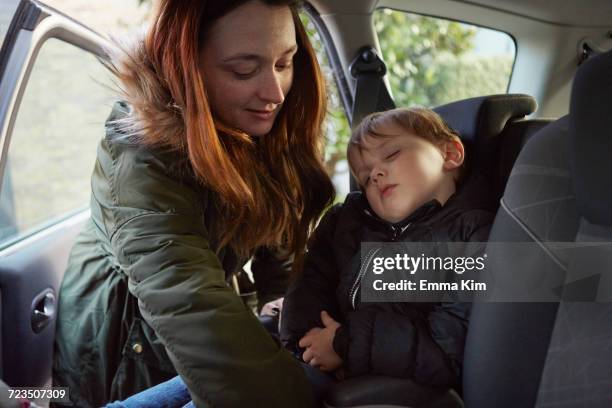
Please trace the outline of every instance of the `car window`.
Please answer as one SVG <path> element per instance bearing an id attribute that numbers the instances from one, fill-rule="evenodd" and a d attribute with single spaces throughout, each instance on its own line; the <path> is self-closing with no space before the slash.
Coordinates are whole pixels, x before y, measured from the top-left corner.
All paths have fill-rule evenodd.
<path id="1" fill-rule="evenodd" d="M 302 12 L 301 17 L 315 51 L 327 85 L 328 100 L 327 115 L 324 124 L 325 142 L 325 167 L 334 184 L 337 196 L 336 201 L 342 200 L 350 190 L 350 180 L 346 152 L 348 140 L 350 136 L 350 127 L 346 114 L 342 105 L 335 77 L 323 42 L 311 18 L 306 14 Z"/>
<path id="2" fill-rule="evenodd" d="M 99 0 L 93 1 L 71 0 L 43 0 L 43 3 L 56 9 L 76 20 L 104 37 L 111 38 L 120 38 L 125 35 L 137 34 L 151 15 L 154 4 L 160 1 L 142 0 Z"/>
<path id="3" fill-rule="evenodd" d="M 104 132 L 104 121 L 110 110 L 113 100 L 109 75 L 94 55 L 66 42 L 51 38 L 43 44 L 36 58 L 20 104 L 11 136 L 0 196 L 0 245 L 28 234 L 88 206 L 90 194 L 90 179 L 96 155 L 96 147 Z"/>
<path id="4" fill-rule="evenodd" d="M 373 21 L 383 56 L 388 68 L 388 75 L 393 96 L 397 106 L 408 106 L 413 105 L 434 106 L 465 98 L 507 92 L 516 50 L 512 37 L 505 33 L 455 21 L 382 8 L 375 11 Z"/>
<path id="5" fill-rule="evenodd" d="M 15 12 L 19 3 L 19 0 L 2 0 L 0 3 L 0 45 L 2 45 L 8 31 L 9 26 Z"/>

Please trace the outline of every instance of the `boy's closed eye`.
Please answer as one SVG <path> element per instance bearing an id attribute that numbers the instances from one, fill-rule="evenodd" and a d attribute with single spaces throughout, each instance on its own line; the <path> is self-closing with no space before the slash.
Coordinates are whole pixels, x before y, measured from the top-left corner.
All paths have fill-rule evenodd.
<path id="1" fill-rule="evenodd" d="M 385 160 L 387 161 L 391 160 L 395 158 L 399 155 L 400 151 L 398 148 L 397 150 L 395 150 L 391 153 L 385 156 Z"/>

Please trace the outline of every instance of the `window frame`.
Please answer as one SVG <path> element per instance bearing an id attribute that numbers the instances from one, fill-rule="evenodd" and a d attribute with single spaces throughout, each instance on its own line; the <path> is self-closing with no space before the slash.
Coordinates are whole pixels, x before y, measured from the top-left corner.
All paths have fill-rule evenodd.
<path id="1" fill-rule="evenodd" d="M 320 14 L 310 2 L 304 2 L 302 9 L 312 21 L 320 37 L 330 64 L 343 107 L 347 120 L 350 116 L 353 103 L 353 97 L 349 81 L 346 76 L 338 51 L 334 43 L 331 35 Z"/>
<path id="2" fill-rule="evenodd" d="M 11 140 L 15 124 L 31 73 L 41 49 L 48 40 L 55 39 L 73 46 L 98 58 L 109 60 L 107 50 L 111 49 L 110 43 L 99 34 L 60 12 L 41 3 L 23 0 L 16 11 L 7 34 L 0 53 L 0 192 L 2 188 Z M 7 249 L 19 242 L 37 234 L 47 231 L 52 234 L 52 226 L 66 222 L 72 226 L 71 218 L 76 217 L 82 221 L 89 216 L 89 207 L 70 211 L 58 216 L 53 216 L 38 224 L 0 242 L 0 255 Z"/>

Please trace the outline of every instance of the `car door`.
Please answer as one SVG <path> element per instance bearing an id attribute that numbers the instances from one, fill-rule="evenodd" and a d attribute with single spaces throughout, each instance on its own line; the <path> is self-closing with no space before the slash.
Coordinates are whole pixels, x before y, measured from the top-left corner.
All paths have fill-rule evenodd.
<path id="1" fill-rule="evenodd" d="M 107 44 L 102 37 L 70 18 L 38 1 L 26 0 L 2 0 L 0 10 L 0 138 L 0 379 L 12 386 L 41 386 L 49 382 L 51 372 L 58 291 L 73 241 L 89 216 L 88 205 L 90 193 L 89 180 L 94 163 L 96 146 L 104 131 L 104 119 L 111 106 L 112 92 L 105 86 L 110 79 L 97 58 L 104 57 Z"/>

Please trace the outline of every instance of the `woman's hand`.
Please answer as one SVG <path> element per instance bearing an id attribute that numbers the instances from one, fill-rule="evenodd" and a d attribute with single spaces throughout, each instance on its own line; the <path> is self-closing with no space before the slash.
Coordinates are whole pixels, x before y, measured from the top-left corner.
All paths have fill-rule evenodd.
<path id="1" fill-rule="evenodd" d="M 321 311 L 321 319 L 325 328 L 313 328 L 298 342 L 299 346 L 306 349 L 303 355 L 303 360 L 312 366 L 317 367 L 323 371 L 335 371 L 342 366 L 342 359 L 338 355 L 333 348 L 333 342 L 336 330 L 342 325 L 330 317 L 326 311 Z"/>
<path id="2" fill-rule="evenodd" d="M 265 304 L 262 308 L 260 312 L 260 316 L 279 316 L 281 312 L 284 298 L 280 298 L 273 301 L 271 301 Z"/>

